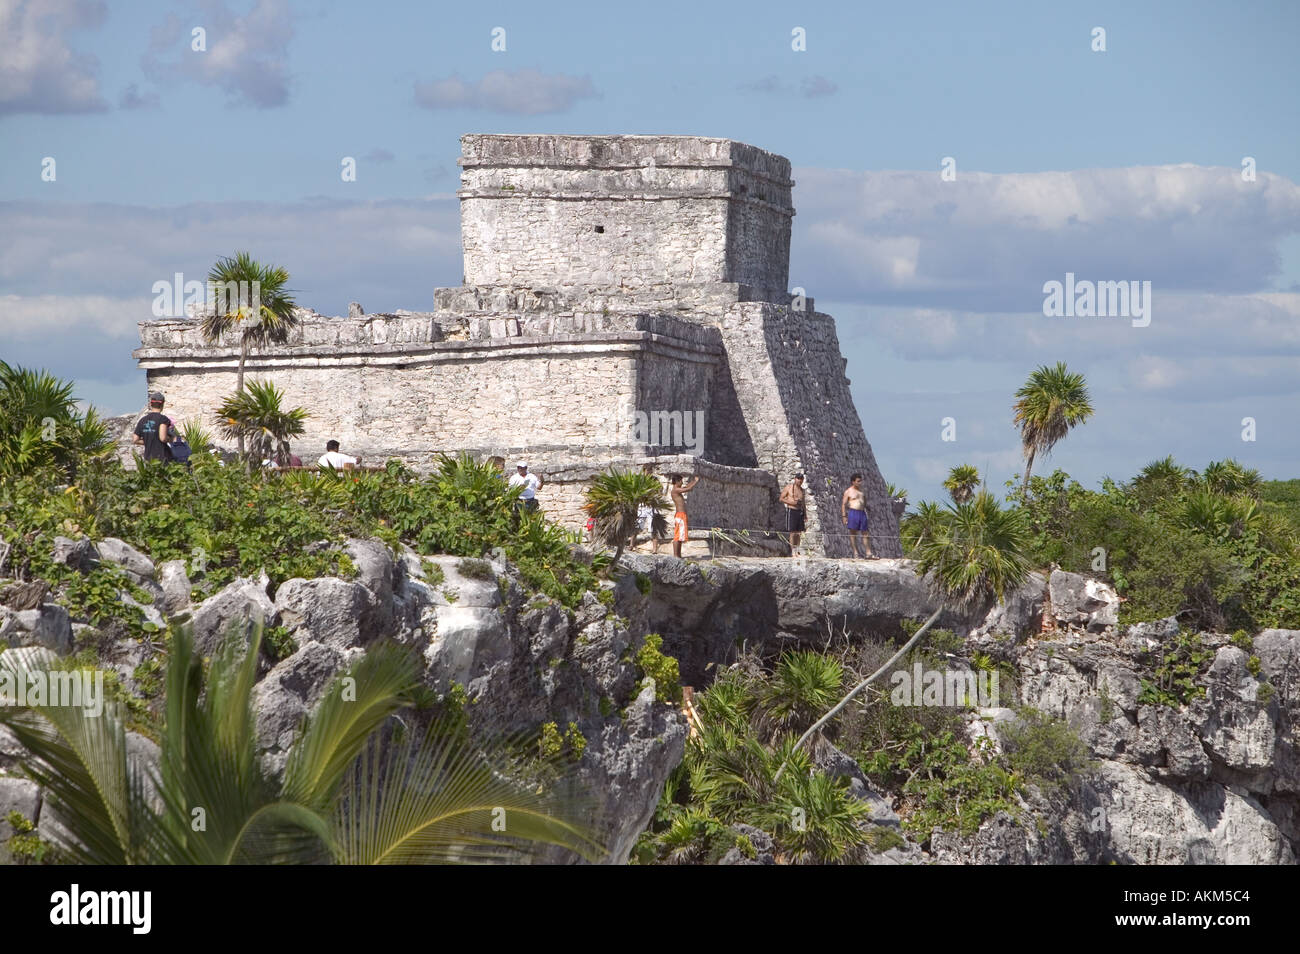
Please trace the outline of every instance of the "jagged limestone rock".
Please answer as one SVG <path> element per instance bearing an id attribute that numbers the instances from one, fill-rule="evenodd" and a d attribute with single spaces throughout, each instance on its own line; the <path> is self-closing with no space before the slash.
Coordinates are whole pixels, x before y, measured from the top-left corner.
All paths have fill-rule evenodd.
<path id="1" fill-rule="evenodd" d="M 258 624 L 272 625 L 275 611 L 274 605 L 267 595 L 268 580 L 264 574 L 259 579 L 239 578 L 205 600 L 195 610 L 192 621 L 196 649 L 203 656 L 211 655 L 229 635 L 249 640 Z"/>
<path id="2" fill-rule="evenodd" d="M 164 561 L 158 568 L 158 574 L 162 595 L 160 607 L 163 613 L 169 617 L 178 615 L 190 608 L 193 588 L 187 573 L 185 561 L 181 560 Z"/>
<path id="3" fill-rule="evenodd" d="M 339 651 L 362 646 L 378 638 L 379 633 L 366 623 L 371 601 L 365 587 L 357 583 L 329 577 L 314 579 L 289 579 L 277 589 L 274 603 L 275 617 L 288 631 L 295 644 L 300 647 L 309 642 L 321 643 Z"/>
<path id="4" fill-rule="evenodd" d="M 121 567 L 132 581 L 138 584 L 151 583 L 155 582 L 156 568 L 152 560 L 133 547 L 118 538 L 107 538 L 94 543 L 94 552 L 99 561 L 115 564 Z"/>

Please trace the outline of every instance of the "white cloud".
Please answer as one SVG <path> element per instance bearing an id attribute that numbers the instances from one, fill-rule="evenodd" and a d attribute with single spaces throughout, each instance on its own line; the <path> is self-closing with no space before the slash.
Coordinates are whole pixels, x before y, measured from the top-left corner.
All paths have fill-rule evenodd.
<path id="1" fill-rule="evenodd" d="M 466 81 L 457 75 L 426 83 L 415 83 L 414 92 L 416 104 L 429 109 L 473 108 L 496 112 L 524 115 L 538 115 L 565 111 L 579 100 L 598 96 L 589 77 L 579 77 L 562 74 L 544 74 L 532 68 L 511 72 L 499 70 L 487 73 L 479 81 Z"/>
<path id="2" fill-rule="evenodd" d="M 285 105 L 289 99 L 288 46 L 295 30 L 287 0 L 257 0 L 246 14 L 237 15 L 218 0 L 206 0 L 182 18 L 172 13 L 152 30 L 149 48 L 141 62 L 146 75 L 163 85 L 189 81 L 220 88 L 227 93 L 232 104 L 267 108 Z M 198 26 L 204 29 L 206 50 L 192 50 L 192 30 Z"/>
<path id="3" fill-rule="evenodd" d="M 1300 186 L 1280 176 L 1262 172 L 1254 183 L 1242 182 L 1239 170 L 1186 165 L 1003 175 L 962 171 L 959 163 L 956 182 L 943 182 L 938 167 L 932 172 L 860 172 L 796 169 L 793 276 L 814 295 L 879 303 L 958 308 L 965 311 L 1026 312 L 1041 308 L 1043 282 L 1063 279 L 1067 270 L 1081 279 L 1151 281 L 1158 296 L 1180 291 L 1248 293 L 1266 290 L 1280 273 L 1279 240 L 1300 230 Z"/>
<path id="4" fill-rule="evenodd" d="M 98 28 L 105 19 L 106 5 L 95 0 L 0 0 L 0 115 L 20 113 L 70 113 L 100 111 L 108 108 L 100 92 L 98 77 L 98 60 L 95 56 L 73 50 L 66 35 L 69 31 Z"/>
<path id="5" fill-rule="evenodd" d="M 137 321 L 150 317 L 147 311 L 141 315 L 139 300 L 98 295 L 77 294 L 71 295 L 45 294 L 32 296 L 0 295 L 0 311 L 4 316 L 4 337 L 16 340 L 66 340 L 63 336 L 89 332 L 118 336 L 133 330 Z"/>

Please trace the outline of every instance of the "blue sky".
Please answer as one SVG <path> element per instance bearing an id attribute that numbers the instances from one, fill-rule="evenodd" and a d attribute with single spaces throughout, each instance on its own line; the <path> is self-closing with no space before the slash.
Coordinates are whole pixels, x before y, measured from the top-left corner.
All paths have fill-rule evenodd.
<path id="1" fill-rule="evenodd" d="M 250 0 L 204 3 L 0 0 L 0 358 L 47 367 L 78 382 L 80 395 L 115 413 L 138 408 L 144 381 L 129 357 L 155 281 L 180 271 L 200 277 L 214 258 L 242 247 L 290 268 L 301 303 L 337 315 L 355 298 L 370 311 L 431 308 L 433 288 L 461 281 L 456 207 L 458 137 L 465 132 L 674 133 L 733 137 L 790 157 L 797 178 L 791 278 L 836 317 L 860 413 L 885 478 L 931 498 L 949 465 L 974 462 L 998 486 L 1018 469 L 1011 396 L 1035 364 L 1063 360 L 1088 376 L 1098 414 L 1048 458 L 1090 485 L 1170 452 L 1191 466 L 1232 455 L 1276 478 L 1300 475 L 1300 118 L 1296 107 L 1300 3 L 861 3 L 709 5 L 341 3 Z M 1048 319 L 1041 314 L 1042 284 L 1070 272 L 1097 280 L 1151 280 L 1153 324 L 1137 329 L 1121 319 Z M 342 157 L 358 159 L 357 182 L 340 180 Z M 939 440 L 944 416 L 957 418 L 957 442 Z M 1242 417 L 1257 419 L 1257 441 L 1240 440 Z M 956 181 L 940 181 L 940 161 L 955 158 Z M 191 51 L 192 28 L 206 29 L 207 50 Z M 43 158 L 57 160 L 56 181 L 41 180 Z M 793 28 L 806 30 L 807 51 L 791 50 Z M 505 28 L 506 51 L 491 50 L 493 27 Z M 1106 52 L 1092 51 L 1094 27 L 1105 28 Z M 1256 180 L 1242 181 L 1241 161 L 1255 159 Z"/>

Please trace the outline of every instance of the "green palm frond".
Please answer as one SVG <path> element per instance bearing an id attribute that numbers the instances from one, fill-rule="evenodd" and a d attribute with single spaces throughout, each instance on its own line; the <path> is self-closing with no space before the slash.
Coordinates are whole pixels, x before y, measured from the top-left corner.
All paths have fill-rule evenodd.
<path id="1" fill-rule="evenodd" d="M 666 532 L 667 523 L 665 513 L 670 507 L 658 478 L 641 470 L 620 471 L 612 466 L 607 472 L 596 476 L 587 490 L 583 510 L 595 519 L 595 538 L 604 545 L 616 549 L 614 564 L 618 560 L 628 540 L 636 534 L 640 527 L 639 513 L 643 507 L 652 510 L 652 532 L 659 536 Z"/>
<path id="2" fill-rule="evenodd" d="M 768 730 L 801 732 L 817 718 L 818 714 L 833 705 L 840 695 L 843 679 L 843 667 L 835 658 L 811 651 L 787 652 L 782 656 L 760 691 L 760 708 L 764 713 L 765 726 Z"/>
<path id="3" fill-rule="evenodd" d="M 218 408 L 214 419 L 222 436 L 228 439 L 242 439 L 247 442 L 247 453 L 251 463 L 273 458 L 286 447 L 290 439 L 299 436 L 304 432 L 308 415 L 304 408 L 282 409 L 283 395 L 272 382 L 248 382 L 245 389 L 229 395 Z"/>
<path id="4" fill-rule="evenodd" d="M 918 560 L 917 573 L 932 575 L 935 584 L 947 600 L 964 609 L 970 609 L 992 598 L 1003 599 L 1006 593 L 1023 583 L 1029 572 L 1027 553 L 1029 537 L 1023 511 L 1017 508 L 1003 509 L 991 492 L 980 490 L 971 501 L 949 507 L 946 521 L 933 536 L 919 543 L 916 549 Z"/>
<path id="5" fill-rule="evenodd" d="M 372 649 L 348 672 L 335 678 L 306 722 L 293 748 L 284 773 L 281 797 L 325 810 L 368 738 L 382 727 L 391 715 L 411 703 L 418 682 L 415 664 L 406 651 L 394 645 L 381 645 Z"/>
<path id="6" fill-rule="evenodd" d="M 45 371 L 17 367 L 0 360 L 0 476 L 17 477 L 45 466 L 59 466 L 71 480 L 83 464 L 104 456 L 111 451 L 112 441 L 105 424 L 93 406 L 80 411 L 73 396 L 73 384 L 59 379 Z"/>
<path id="7" fill-rule="evenodd" d="M 1204 485 L 1210 492 L 1224 496 L 1246 495 L 1257 498 L 1263 480 L 1257 470 L 1244 468 L 1237 460 L 1229 458 L 1223 461 L 1209 463 L 1200 476 Z"/>
<path id="8" fill-rule="evenodd" d="M 206 311 L 201 323 L 202 332 L 207 341 L 214 342 L 223 335 L 238 331 L 246 345 L 255 346 L 273 342 L 283 343 L 298 323 L 295 313 L 296 304 L 288 287 L 289 274 L 283 267 L 259 264 L 246 252 L 238 252 L 235 256 L 219 259 L 208 272 L 209 286 L 231 287 L 232 292 L 242 285 L 250 291 L 257 287 L 257 301 L 241 301 L 237 295 L 229 294 L 213 308 Z"/>
<path id="9" fill-rule="evenodd" d="M 120 865 L 138 862 L 141 847 L 151 841 L 141 809 L 147 769 L 129 760 L 124 721 L 119 705 L 109 701 L 100 717 L 88 718 L 84 709 L 65 705 L 0 706 L 0 723 L 7 726 L 27 752 L 23 768 L 45 791 L 46 810 L 59 817 L 70 838 L 54 827 L 50 837 L 62 854 L 75 863 Z M 76 668 L 43 650 L 25 649 L 0 654 L 0 670 L 26 681 L 32 673 L 78 672 Z"/>
<path id="10" fill-rule="evenodd" d="M 472 739 L 461 718 L 437 721 L 418 743 L 411 732 L 395 743 L 384 732 L 391 716 L 408 702 L 415 683 L 414 664 L 405 650 L 380 645 L 338 676 L 304 725 L 278 784 L 259 757 L 252 698 L 259 668 L 261 635 L 227 638 L 207 663 L 197 655 L 190 632 L 183 628 L 173 635 L 166 679 L 165 720 L 157 765 L 147 752 L 132 754 L 122 707 L 110 701 L 100 718 L 86 718 L 82 708 L 0 706 L 0 723 L 9 727 L 24 747 L 23 767 L 45 789 L 49 809 L 64 821 L 68 834 L 56 843 L 70 861 L 89 864 L 418 863 L 534 859 L 554 845 L 595 861 L 607 852 L 590 834 L 589 802 L 572 791 L 573 772 L 511 760 L 509 745 Z M 45 651 L 16 650 L 0 655 L 0 664 L 8 673 L 67 667 Z"/>
<path id="11" fill-rule="evenodd" d="M 950 495 L 955 503 L 963 503 L 970 499 L 980 482 L 980 476 L 977 468 L 972 465 L 958 465 L 953 467 L 943 485 Z"/>
<path id="12" fill-rule="evenodd" d="M 506 756 L 507 745 L 480 748 L 470 740 L 459 717 L 446 716 L 432 723 L 420 739 L 408 732 L 396 743 L 371 737 L 343 783 L 335 836 L 341 864 L 473 863 L 538 860 L 551 845 L 565 848 L 590 861 L 601 860 L 607 850 L 588 834 L 588 808 L 575 792 L 558 792 L 529 778 L 524 765 Z"/>
<path id="13" fill-rule="evenodd" d="M 925 501 L 918 505 L 916 512 L 906 515 L 900 523 L 900 536 L 905 552 L 911 554 L 922 544 L 933 539 L 946 528 L 950 515 L 934 502 Z"/>

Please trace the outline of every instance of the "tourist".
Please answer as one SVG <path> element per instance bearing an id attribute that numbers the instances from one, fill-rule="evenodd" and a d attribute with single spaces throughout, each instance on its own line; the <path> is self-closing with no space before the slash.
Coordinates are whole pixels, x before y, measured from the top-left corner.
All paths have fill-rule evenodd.
<path id="1" fill-rule="evenodd" d="M 648 505 L 643 503 L 638 506 L 635 526 L 632 535 L 629 549 L 636 550 L 638 546 L 638 536 L 642 529 L 646 531 L 648 538 L 653 542 L 653 520 L 654 510 Z"/>
<path id="2" fill-rule="evenodd" d="M 323 469 L 338 470 L 351 470 L 360 465 L 362 458 L 345 455 L 339 452 L 340 443 L 336 440 L 329 440 L 326 446 L 326 452 L 318 461 L 318 466 Z"/>
<path id="3" fill-rule="evenodd" d="M 682 545 L 687 541 L 689 529 L 685 494 L 690 492 L 699 482 L 700 478 L 696 477 L 688 484 L 683 485 L 683 475 L 673 473 L 670 477 L 670 495 L 675 506 L 673 542 L 673 556 L 680 558 L 682 554 Z"/>
<path id="4" fill-rule="evenodd" d="M 806 525 L 806 494 L 803 488 L 804 473 L 796 473 L 791 483 L 784 488 L 780 496 L 781 503 L 785 506 L 786 528 L 789 537 L 792 556 L 800 555 L 799 548 L 801 537 Z"/>
<path id="5" fill-rule="evenodd" d="M 495 476 L 504 483 L 507 479 L 504 473 L 505 467 L 505 458 L 501 456 L 493 456 L 489 458 L 489 463 L 495 472 Z"/>
<path id="6" fill-rule="evenodd" d="M 638 511 L 638 519 L 644 526 L 651 543 L 651 552 L 656 555 L 659 551 L 660 536 L 655 533 L 654 526 L 655 510 L 650 507 L 641 507 Z M 642 472 L 649 475 L 654 475 L 654 464 L 648 463 L 642 466 Z"/>
<path id="7" fill-rule="evenodd" d="M 303 464 L 301 458 L 291 453 L 289 442 L 282 442 L 273 457 L 262 461 L 262 466 L 267 469 L 276 470 L 291 468 L 301 468 Z M 340 453 L 339 457 L 347 456 Z"/>
<path id="8" fill-rule="evenodd" d="M 143 446 L 143 460 L 148 461 L 172 462 L 173 457 L 169 446 L 174 436 L 172 421 L 162 413 L 165 401 L 164 395 L 158 391 L 149 394 L 149 412 L 138 421 L 134 431 L 133 444 Z"/>
<path id="9" fill-rule="evenodd" d="M 509 478 L 508 486 L 523 488 L 515 505 L 516 520 L 520 510 L 537 511 L 539 504 L 535 494 L 544 486 L 544 480 L 539 475 L 529 472 L 529 464 L 525 461 L 519 461 L 516 465 L 516 473 Z"/>
<path id="10" fill-rule="evenodd" d="M 854 559 L 859 558 L 858 543 L 860 537 L 863 543 L 863 556 L 868 559 L 874 558 L 871 552 L 869 539 L 865 495 L 861 488 L 862 474 L 856 473 L 851 476 L 851 483 L 842 496 L 841 508 L 843 521 L 848 530 Z"/>

